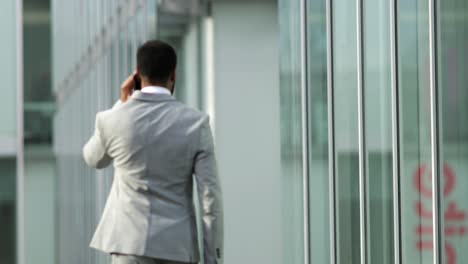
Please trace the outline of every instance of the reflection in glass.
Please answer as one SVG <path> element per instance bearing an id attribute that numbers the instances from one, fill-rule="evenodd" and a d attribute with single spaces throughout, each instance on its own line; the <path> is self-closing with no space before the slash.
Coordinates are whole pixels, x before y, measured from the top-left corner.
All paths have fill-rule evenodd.
<path id="1" fill-rule="evenodd" d="M 16 221 L 16 158 L 5 158 L 5 157 L 0 160 L 0 169 L 1 173 L 0 182 L 0 251 L 0 263 L 15 263 L 16 241 L 16 232 L 15 234 Z"/>
<path id="2" fill-rule="evenodd" d="M 441 115 L 442 145 L 443 174 L 445 182 L 442 206 L 445 210 L 445 239 L 444 243 L 445 253 L 445 264 L 456 264 L 466 262 L 468 249 L 468 239 L 466 231 L 468 206 L 466 205 L 468 184 L 468 178 L 466 174 L 468 170 L 468 91 L 467 87 L 468 81 L 467 67 L 468 55 L 467 49 L 468 45 L 468 6 L 466 0 L 445 0 L 439 2 L 439 37 L 438 41 L 439 49 L 439 63 L 438 67 L 439 79 Z"/>
<path id="3" fill-rule="evenodd" d="M 137 29 L 136 36 L 136 40 L 137 48 L 142 45 L 145 41 L 145 24 L 144 9 L 142 8 L 137 11 L 137 12 L 135 20 L 136 20 L 136 31 Z"/>
<path id="4" fill-rule="evenodd" d="M 430 93 L 429 84 L 429 16 L 428 1 L 422 0 L 399 0 L 398 17 L 399 51 L 398 58 L 399 62 L 400 108 L 401 144 L 400 148 L 401 152 L 401 223 L 402 233 L 401 250 L 403 263 L 425 264 L 433 262 L 432 253 L 433 242 L 432 238 L 433 222 L 432 224 L 431 165 Z"/>
<path id="5" fill-rule="evenodd" d="M 127 75 L 131 74 L 134 70 L 136 67 L 136 57 L 135 59 L 137 40 L 137 34 L 135 17 L 132 17 L 129 21 L 127 27 L 127 58 Z"/>
<path id="6" fill-rule="evenodd" d="M 307 42 L 308 56 L 307 60 L 308 68 L 308 96 L 309 166 L 309 188 L 310 232 L 309 236 L 310 240 L 310 263 L 329 263 L 330 259 L 329 220 L 329 184 L 328 179 L 329 175 L 328 164 L 328 126 L 327 67 L 326 4 L 323 0 L 308 0 L 307 5 Z"/>
<path id="7" fill-rule="evenodd" d="M 279 0 L 280 22 L 280 50 L 285 51 L 280 53 L 280 104 L 281 114 L 280 112 L 282 179 L 282 210 L 283 228 L 282 232 L 283 240 L 283 259 L 281 263 L 304 263 L 304 214 L 303 207 L 304 203 L 303 182 L 303 171 L 302 152 L 303 148 L 302 143 L 302 129 L 301 64 L 300 9 L 300 1 Z"/>
<path id="8" fill-rule="evenodd" d="M 392 166 L 392 118 L 390 66 L 390 16 L 388 0 L 366 0 L 363 7 L 364 25 L 364 72 L 366 133 L 366 162 L 368 167 L 367 184 L 367 231 L 368 235 L 367 248 L 369 263 L 375 263 L 388 264 L 393 263 L 393 233 Z"/>
<path id="9" fill-rule="evenodd" d="M 114 102 L 119 98 L 120 92 L 120 83 L 118 83 L 119 79 L 119 42 L 113 42 L 111 43 L 110 52 L 110 77 L 111 101 Z"/>
<path id="10" fill-rule="evenodd" d="M 336 194 L 336 223 L 337 263 L 344 263 L 355 264 L 360 263 L 360 225 L 359 180 L 358 125 L 358 105 L 357 68 L 357 57 L 356 2 L 346 0 L 335 0 L 333 4 L 334 15 L 333 13 L 334 89 L 334 96 L 335 114 L 334 119 L 335 130 Z"/>
<path id="11" fill-rule="evenodd" d="M 120 31 L 118 35 L 119 35 L 119 64 L 120 68 L 119 79 L 120 77 L 119 83 L 122 83 L 125 79 L 130 73 L 131 72 L 128 72 L 129 67 L 128 66 L 128 58 L 129 56 L 127 55 L 128 49 L 127 42 L 127 30 L 125 29 L 121 31 Z"/>

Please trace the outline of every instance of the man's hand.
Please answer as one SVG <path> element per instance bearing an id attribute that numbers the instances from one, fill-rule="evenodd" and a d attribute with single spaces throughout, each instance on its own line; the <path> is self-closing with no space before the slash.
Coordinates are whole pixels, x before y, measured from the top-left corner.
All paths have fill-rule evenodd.
<path id="1" fill-rule="evenodd" d="M 136 73 L 136 71 L 126 79 L 122 84 L 120 90 L 120 101 L 122 102 L 126 102 L 128 98 L 132 93 L 134 85 L 134 76 Z"/>

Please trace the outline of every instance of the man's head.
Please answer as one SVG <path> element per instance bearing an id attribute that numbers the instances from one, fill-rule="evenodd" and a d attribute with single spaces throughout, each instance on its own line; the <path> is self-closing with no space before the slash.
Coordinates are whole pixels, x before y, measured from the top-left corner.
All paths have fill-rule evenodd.
<path id="1" fill-rule="evenodd" d="M 168 44 L 164 42 L 156 40 L 151 40 L 142 45 L 137 52 L 137 71 L 144 84 L 163 86 L 173 90 L 175 82 L 175 72 L 177 64 L 177 56 L 175 50 Z"/>

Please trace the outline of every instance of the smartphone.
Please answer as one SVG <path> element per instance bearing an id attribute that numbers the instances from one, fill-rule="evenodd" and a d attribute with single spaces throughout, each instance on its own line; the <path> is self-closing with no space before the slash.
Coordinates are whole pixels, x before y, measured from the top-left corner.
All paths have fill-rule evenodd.
<path id="1" fill-rule="evenodd" d="M 141 90 L 141 81 L 137 74 L 136 73 L 133 77 L 134 84 L 133 88 L 134 92 L 136 90 Z"/>

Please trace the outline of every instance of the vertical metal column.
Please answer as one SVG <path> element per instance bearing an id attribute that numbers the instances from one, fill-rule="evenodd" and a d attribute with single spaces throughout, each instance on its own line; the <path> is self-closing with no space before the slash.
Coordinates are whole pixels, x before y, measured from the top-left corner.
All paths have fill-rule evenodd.
<path id="1" fill-rule="evenodd" d="M 433 252 L 433 260 L 434 264 L 442 264 L 444 252 L 443 247 L 443 220 L 441 216 L 442 208 L 442 202 L 441 204 L 443 186 L 441 186 L 442 180 L 441 165 L 440 130 L 440 122 L 438 84 L 438 74 L 437 70 L 438 60 L 437 56 L 438 48 L 437 38 L 438 34 L 438 30 L 437 23 L 438 19 L 437 14 L 437 0 L 429 0 L 429 40 L 430 62 L 430 86 L 431 142 L 431 161 L 432 183 L 432 204 L 434 232 L 433 233 L 433 241 L 434 245 Z"/>
<path id="2" fill-rule="evenodd" d="M 326 0 L 326 20 L 327 42 L 327 93 L 328 115 L 328 139 L 329 177 L 329 216 L 330 260 L 330 264 L 336 264 L 336 197 L 335 193 L 336 187 L 336 178 L 335 167 L 336 163 L 335 158 L 335 137 L 334 114 L 334 72 L 333 33 L 333 0 Z"/>
<path id="3" fill-rule="evenodd" d="M 25 260 L 25 234 L 24 219 L 25 215 L 24 210 L 24 144 L 23 137 L 24 139 L 23 110 L 24 99 L 23 96 L 23 39 L 23 0 L 15 0 L 16 18 L 15 28 L 16 40 L 16 101 L 16 130 L 17 128 L 16 137 L 16 173 L 17 177 L 16 186 L 16 196 L 17 200 L 16 213 L 17 222 L 16 235 L 16 243 L 17 247 L 16 254 L 18 264 L 24 264 Z"/>
<path id="4" fill-rule="evenodd" d="M 390 0 L 390 27 L 391 77 L 392 101 L 392 159 L 393 167 L 392 171 L 393 175 L 393 206 L 394 246 L 394 264 L 401 264 L 401 255 L 400 251 L 401 247 L 401 234 L 400 211 L 400 171 L 401 173 L 400 164 L 400 140 L 399 95 L 398 54 L 398 0 Z"/>
<path id="5" fill-rule="evenodd" d="M 358 113 L 359 135 L 359 190 L 360 224 L 360 238 L 361 264 L 367 264 L 367 219 L 367 150 L 366 146 L 365 101 L 364 69 L 364 42 L 363 23 L 364 19 L 363 14 L 363 0 L 356 0 L 356 19 L 357 41 L 357 75 L 358 97 Z"/>
<path id="6" fill-rule="evenodd" d="M 310 222 L 309 194 L 309 165 L 308 122 L 308 102 L 307 79 L 307 46 L 306 48 L 307 40 L 307 11 L 306 0 L 300 0 L 300 24 L 301 72 L 301 89 L 302 127 L 302 158 L 303 180 L 303 213 L 304 217 L 303 221 L 304 231 L 304 264 L 310 264 L 310 235 L 309 226 Z"/>

